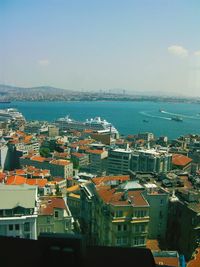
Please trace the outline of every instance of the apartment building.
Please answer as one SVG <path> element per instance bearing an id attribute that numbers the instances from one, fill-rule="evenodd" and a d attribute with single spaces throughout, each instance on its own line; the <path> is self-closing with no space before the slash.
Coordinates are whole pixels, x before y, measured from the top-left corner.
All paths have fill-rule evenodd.
<path id="1" fill-rule="evenodd" d="M 187 189 L 183 188 L 178 190 L 176 196 L 174 194 L 170 198 L 169 207 L 168 228 L 167 241 L 169 249 L 177 249 L 180 253 L 185 255 L 186 260 L 190 259 L 192 255 L 196 248 L 200 246 L 200 204 L 199 200 L 200 198 L 200 194 L 197 190 L 191 189 Z"/>
<path id="2" fill-rule="evenodd" d="M 97 178 L 92 179 L 94 184 L 88 183 L 81 185 L 81 223 L 85 231 L 89 241 L 93 244 L 107 246 L 141 247 L 145 247 L 148 233 L 149 215 L 149 205 L 143 195 L 144 188 L 141 185 L 134 181 L 130 181 L 128 176 L 109 176 L 105 177 Z"/>
<path id="3" fill-rule="evenodd" d="M 155 173 L 167 172 L 171 170 L 172 168 L 172 155 L 167 152 L 160 151 L 153 149 L 142 149 L 140 150 L 135 150 L 132 154 L 131 162 L 130 166 L 131 170 L 135 171 L 150 172 L 157 172 Z"/>
<path id="4" fill-rule="evenodd" d="M 76 165 L 78 167 L 86 167 L 89 163 L 89 155 L 87 154 L 75 152 L 74 152 L 72 153 L 71 154 L 71 158 L 75 166 Z"/>
<path id="5" fill-rule="evenodd" d="M 69 209 L 65 201 L 62 197 L 40 197 L 40 200 L 38 214 L 38 219 L 37 223 L 38 227 L 38 235 L 41 233 L 72 233 L 73 231 L 73 218 Z"/>
<path id="6" fill-rule="evenodd" d="M 7 236 L 17 237 L 31 239 L 37 239 L 37 219 L 38 215 L 37 206 L 37 187 L 26 185 L 19 185 L 21 186 L 13 185 L 8 185 L 0 184 L 0 235 Z"/>
<path id="7" fill-rule="evenodd" d="M 167 232 L 168 209 L 169 207 L 169 192 L 168 192 L 162 188 L 158 187 L 156 184 L 152 183 L 145 183 L 144 186 L 146 190 L 145 189 L 144 195 L 148 202 L 150 206 L 149 213 L 150 219 L 149 223 L 148 238 L 151 239 L 156 239 L 161 241 L 165 241 Z"/>
<path id="8" fill-rule="evenodd" d="M 106 173 L 108 152 L 109 151 L 97 149 L 89 149 L 85 152 L 89 155 L 90 163 L 90 167 L 89 165 L 90 171 L 90 172 L 99 175 L 105 175 Z"/>
<path id="9" fill-rule="evenodd" d="M 109 150 L 108 153 L 108 159 L 107 172 L 108 174 L 117 175 L 127 174 L 129 169 L 130 169 L 131 156 L 132 150 L 127 147 L 126 149 L 119 148 L 117 149 Z"/>

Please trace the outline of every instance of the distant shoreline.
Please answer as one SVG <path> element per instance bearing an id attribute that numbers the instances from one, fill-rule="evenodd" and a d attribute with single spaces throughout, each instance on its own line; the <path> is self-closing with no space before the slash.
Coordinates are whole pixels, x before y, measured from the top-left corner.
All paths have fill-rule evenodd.
<path id="1" fill-rule="evenodd" d="M 172 99 L 174 98 L 164 99 L 157 98 L 153 99 L 151 98 L 147 98 L 139 99 L 141 98 L 135 99 L 124 99 L 118 98 L 112 99 L 113 98 L 109 99 L 82 99 L 78 100 L 74 99 L 69 100 L 53 99 L 37 99 L 33 100 L 29 99 L 19 99 L 8 101 L 1 101 L 0 99 L 0 104 L 6 105 L 7 104 L 13 104 L 17 102 L 63 102 L 69 103 L 72 102 L 143 102 L 166 103 L 177 103 L 200 104 L 200 100 L 182 99 Z"/>

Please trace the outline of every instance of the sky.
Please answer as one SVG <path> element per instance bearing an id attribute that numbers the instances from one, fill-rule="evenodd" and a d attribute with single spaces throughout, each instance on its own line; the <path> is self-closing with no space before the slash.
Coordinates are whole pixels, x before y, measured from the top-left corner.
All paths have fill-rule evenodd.
<path id="1" fill-rule="evenodd" d="M 0 0 L 0 83 L 4 84 L 28 87 L 47 85 L 66 89 L 91 91 L 106 90 L 116 90 L 125 89 L 126 92 L 151 94 L 153 92 L 164 94 L 194 96 L 200 96 L 200 1 L 195 0 L 57 0 Z"/>

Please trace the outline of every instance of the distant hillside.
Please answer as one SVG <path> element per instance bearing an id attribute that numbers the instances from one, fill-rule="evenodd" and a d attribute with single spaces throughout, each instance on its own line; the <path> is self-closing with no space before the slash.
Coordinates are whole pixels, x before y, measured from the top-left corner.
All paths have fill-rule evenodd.
<path id="1" fill-rule="evenodd" d="M 49 86 L 43 86 L 27 88 L 22 87 L 18 87 L 0 84 L 0 101 L 15 101 L 19 100 L 22 101 L 26 101 L 51 100 L 69 100 L 78 94 L 80 93 L 75 91 L 56 88 Z"/>
<path id="2" fill-rule="evenodd" d="M 158 95 L 153 95 L 146 93 L 146 95 L 141 93 L 135 94 L 134 95 L 129 92 L 122 91 L 122 93 L 118 92 L 119 91 L 108 90 L 108 92 L 102 91 L 104 90 L 94 91 L 82 92 L 64 89 L 47 86 L 43 86 L 28 88 L 22 87 L 18 87 L 0 84 L 0 101 L 151 101 L 158 102 L 162 101 L 169 102 L 187 102 L 200 103 L 200 98 L 172 96 L 163 95 L 157 94 Z"/>

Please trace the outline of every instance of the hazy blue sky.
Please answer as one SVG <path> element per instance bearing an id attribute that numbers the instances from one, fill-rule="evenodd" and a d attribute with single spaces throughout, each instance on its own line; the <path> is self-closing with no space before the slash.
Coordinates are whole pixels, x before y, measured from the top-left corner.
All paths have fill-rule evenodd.
<path id="1" fill-rule="evenodd" d="M 56 0 L 0 0 L 0 83 L 22 86 L 30 86 L 49 85 L 62 88 L 71 89 L 97 90 L 111 88 L 123 88 L 133 92 L 144 92 L 157 91 L 200 96 L 200 0 L 194 0 Z"/>

